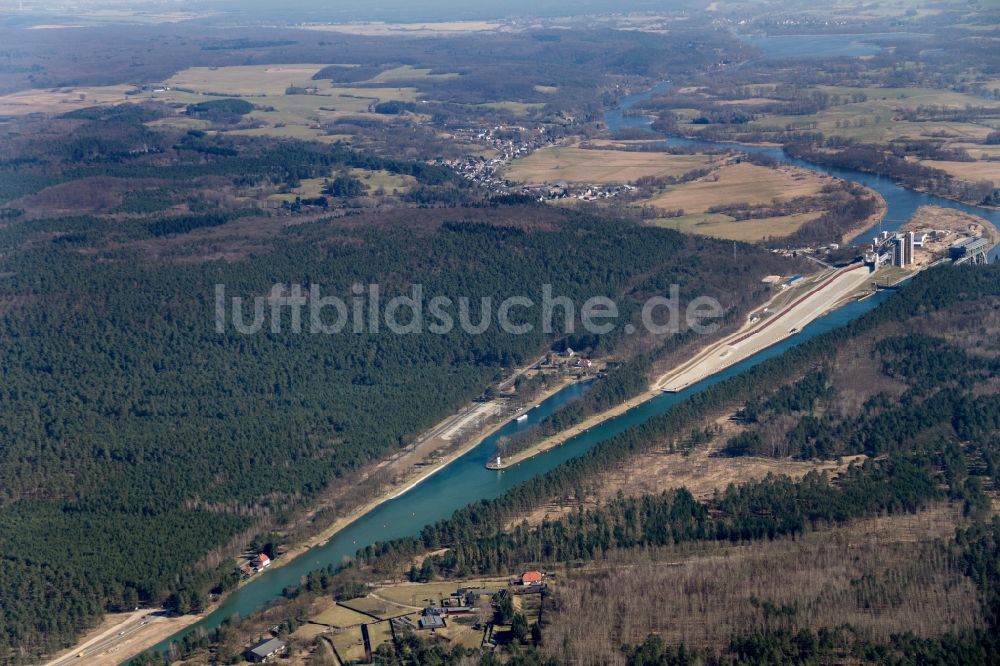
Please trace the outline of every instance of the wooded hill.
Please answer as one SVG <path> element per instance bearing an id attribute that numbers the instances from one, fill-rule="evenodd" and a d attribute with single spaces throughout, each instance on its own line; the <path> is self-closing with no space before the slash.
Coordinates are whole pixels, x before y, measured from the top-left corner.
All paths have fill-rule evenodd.
<path id="1" fill-rule="evenodd" d="M 737 269 L 720 273 L 711 269 L 733 250 L 728 244 L 583 214 L 528 207 L 498 207 L 416 211 L 342 218 L 270 231 L 267 248 L 240 261 L 205 261 L 219 241 L 174 232 L 184 258 L 175 262 L 148 260 L 141 247 L 111 243 L 121 226 L 86 218 L 12 221 L 0 231 L 5 256 L 0 299 L 7 311 L 0 321 L 0 434 L 0 548 L 5 568 L 0 590 L 0 660 L 28 662 L 67 643 L 106 611 L 169 601 L 177 610 L 197 610 L 210 589 L 225 590 L 236 582 L 231 556 L 261 531 L 276 529 L 347 473 L 400 448 L 518 364 L 543 352 L 554 340 L 538 329 L 527 335 L 505 335 L 495 324 L 482 334 L 451 333 L 310 335 L 289 333 L 287 314 L 281 334 L 241 335 L 230 325 L 222 335 L 215 331 L 214 285 L 226 284 L 227 295 L 248 298 L 267 294 L 274 283 L 321 285 L 323 295 L 338 295 L 350 302 L 352 284 L 379 283 L 384 302 L 419 282 L 426 295 L 469 296 L 476 322 L 479 298 L 525 295 L 540 303 L 543 283 L 579 303 L 596 294 L 618 299 L 623 323 L 636 316 L 640 301 L 677 281 L 684 296 L 715 295 L 729 308 L 742 310 L 761 298 L 759 278 L 782 270 L 781 259 L 748 247 Z M 619 343 L 621 331 L 590 340 L 596 354 Z"/>

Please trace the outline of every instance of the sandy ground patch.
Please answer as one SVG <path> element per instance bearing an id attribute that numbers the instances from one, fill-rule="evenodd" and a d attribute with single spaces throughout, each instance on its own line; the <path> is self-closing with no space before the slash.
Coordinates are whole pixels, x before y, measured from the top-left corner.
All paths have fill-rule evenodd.
<path id="1" fill-rule="evenodd" d="M 576 183 L 621 183 L 632 182 L 643 176 L 676 176 L 711 165 L 718 157 L 705 155 L 671 155 L 666 153 L 621 151 L 558 146 L 538 150 L 528 157 L 515 161 L 505 175 L 512 180 L 535 184 L 553 183 L 560 180 Z"/>
<path id="2" fill-rule="evenodd" d="M 200 619 L 201 615 L 191 615 L 169 618 L 152 614 L 154 610 L 147 609 L 129 613 L 111 614 L 96 628 L 83 637 L 77 645 L 48 662 L 45 666 L 116 666 L 141 651 L 149 648 Z M 150 613 L 149 619 L 144 617 Z M 84 656 L 78 657 L 81 652 Z"/>
<path id="3" fill-rule="evenodd" d="M 1000 231 L 986 219 L 954 209 L 945 207 L 928 205 L 919 207 L 911 219 L 901 227 L 901 231 L 942 230 L 977 235 L 988 235 L 995 243 L 1000 241 Z"/>

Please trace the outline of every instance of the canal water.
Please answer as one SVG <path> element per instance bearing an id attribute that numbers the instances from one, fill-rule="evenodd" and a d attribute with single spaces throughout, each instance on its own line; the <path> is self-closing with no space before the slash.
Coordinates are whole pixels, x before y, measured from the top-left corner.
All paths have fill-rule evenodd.
<path id="1" fill-rule="evenodd" d="M 630 427 L 640 424 L 705 388 L 740 373 L 815 336 L 840 327 L 876 306 L 889 296 L 886 291 L 872 297 L 846 305 L 812 322 L 798 334 L 678 393 L 663 394 L 568 441 L 563 445 L 504 471 L 488 471 L 484 465 L 494 454 L 497 440 L 532 426 L 568 401 L 578 397 L 587 387 L 580 384 L 570 386 L 530 411 L 525 421 L 509 423 L 470 451 L 416 486 L 379 506 L 338 533 L 325 544 L 310 550 L 284 566 L 261 574 L 241 589 L 228 596 L 220 607 L 197 623 L 154 647 L 164 652 L 172 641 L 196 629 L 210 630 L 234 615 L 246 616 L 278 598 L 285 587 L 298 584 L 301 577 L 313 570 L 338 563 L 370 543 L 419 534 L 422 526 L 448 516 L 454 511 L 474 501 L 496 497 L 517 484 L 538 474 L 544 473 Z M 904 189 L 886 178 L 843 169 L 830 169 L 790 158 L 777 148 L 764 148 L 732 144 L 740 150 L 765 153 L 780 161 L 858 182 L 881 193 L 889 207 L 888 220 L 905 220 L 921 205 L 931 204 L 958 209 L 985 217 L 1000 226 L 1000 213 Z M 648 129 L 650 118 L 628 116 L 625 112 L 637 103 L 669 88 L 668 82 L 653 89 L 624 98 L 620 108 L 607 112 L 606 123 L 611 130 L 633 127 Z M 667 137 L 668 144 L 715 146 L 720 145 Z M 888 222 L 884 228 L 892 230 L 894 222 Z"/>
<path id="2" fill-rule="evenodd" d="M 418 534 L 422 526 L 448 516 L 454 511 L 476 500 L 494 498 L 519 483 L 584 453 L 600 442 L 667 410 L 686 398 L 824 332 L 838 328 L 873 308 L 891 293 L 884 291 L 864 300 L 851 303 L 813 322 L 796 335 L 678 393 L 665 393 L 568 441 L 563 445 L 503 471 L 486 470 L 485 464 L 494 454 L 497 440 L 531 426 L 586 390 L 584 385 L 574 384 L 530 410 L 526 421 L 509 423 L 470 451 L 418 485 L 379 506 L 338 533 L 325 544 L 308 551 L 284 566 L 261 574 L 244 587 L 228 596 L 221 607 L 190 627 L 156 646 L 155 650 L 166 651 L 170 642 L 197 628 L 209 630 L 236 614 L 246 616 L 279 597 L 285 587 L 298 584 L 301 577 L 313 570 L 338 563 L 370 543 Z"/>

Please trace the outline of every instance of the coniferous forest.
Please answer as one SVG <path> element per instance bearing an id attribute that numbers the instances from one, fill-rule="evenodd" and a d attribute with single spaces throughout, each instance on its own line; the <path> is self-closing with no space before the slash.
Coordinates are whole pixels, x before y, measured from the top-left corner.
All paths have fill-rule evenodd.
<path id="1" fill-rule="evenodd" d="M 982 327 L 961 316 L 970 312 L 993 313 L 1000 297 L 997 269 L 941 268 L 922 274 L 870 313 L 692 397 L 670 411 L 602 443 L 583 456 L 528 481 L 496 499 L 478 502 L 423 530 L 420 537 L 377 544 L 359 551 L 357 562 L 345 569 L 317 572 L 301 589 L 288 592 L 292 609 L 303 599 L 337 590 L 349 597 L 364 591 L 357 582 L 403 575 L 422 581 L 516 572 L 531 568 L 566 571 L 548 598 L 553 612 L 540 628 L 540 640 L 513 651 L 514 663 L 570 663 L 604 653 L 579 630 L 587 612 L 572 606 L 581 590 L 613 587 L 616 568 L 627 564 L 652 592 L 672 569 L 656 562 L 688 557 L 713 544 L 723 548 L 753 544 L 782 558 L 867 520 L 905 520 L 936 507 L 953 506 L 960 525 L 936 545 L 954 578 L 976 591 L 961 603 L 983 619 L 977 628 L 898 634 L 880 641 L 868 637 L 872 629 L 848 624 L 811 626 L 798 600 L 788 605 L 756 597 L 740 602 L 761 620 L 760 629 L 735 633 L 723 646 L 675 645 L 654 634 L 620 646 L 628 663 L 823 663 L 845 659 L 882 663 L 990 663 L 995 650 L 1000 582 L 1000 524 L 989 518 L 998 448 L 992 348 L 970 351 Z M 861 451 L 866 455 L 834 474 L 811 472 L 802 477 L 773 476 L 737 484 L 700 500 L 683 488 L 652 495 L 620 491 L 556 519 L 524 520 L 534 509 L 562 496 L 582 498 L 610 471 L 671 441 L 693 441 L 689 434 L 721 409 L 746 433 L 777 416 L 823 411 L 834 438 L 844 446 L 832 456 Z M 835 417 L 832 401 L 853 387 L 842 382 L 844 357 L 833 349 L 866 358 L 879 376 L 894 377 L 908 363 L 902 397 L 889 402 L 876 385 L 860 417 Z M 456 664 L 465 653 L 414 640 L 383 650 L 380 663 L 420 663 L 417 658 Z M 897 584 L 889 550 L 882 553 L 889 578 L 864 579 L 887 595 Z M 225 627 L 214 636 L 188 642 L 186 651 L 227 640 Z M 720 456 L 751 455 L 730 441 L 719 441 Z M 658 612 L 655 605 L 630 621 L 640 626 Z M 932 322 L 937 335 L 921 334 L 917 316 Z M 816 458 L 826 453 L 794 449 L 785 455 Z M 798 422 L 788 421 L 789 437 L 802 430 Z M 821 565 L 813 562 L 811 576 L 824 576 Z M 596 623 L 602 603 L 591 600 Z M 913 551 L 901 550 L 898 562 L 905 562 Z"/>
<path id="2" fill-rule="evenodd" d="M 142 250 L 107 240 L 130 229 L 85 218 L 16 222 L 1 229 L 7 253 L 2 298 L 16 304 L 1 321 L 4 408 L 0 414 L 0 537 L 6 565 L 0 588 L 4 612 L 2 640 L 28 654 L 58 646 L 106 611 L 160 603 L 181 592 L 185 610 L 198 610 L 210 592 L 234 585 L 232 561 L 219 556 L 231 541 L 281 523 L 348 472 L 396 450 L 515 367 L 545 350 L 559 336 L 505 334 L 495 325 L 479 336 L 463 333 L 379 336 L 375 333 L 294 334 L 287 310 L 282 333 L 272 332 L 270 318 L 260 334 L 243 335 L 230 323 L 221 335 L 215 328 L 215 284 L 225 285 L 227 297 L 243 297 L 243 320 L 252 321 L 252 297 L 267 295 L 275 283 L 317 286 L 350 302 L 352 284 L 378 284 L 384 302 L 420 283 L 427 299 L 443 294 L 468 296 L 472 303 L 523 294 L 540 303 L 543 284 L 579 303 L 596 294 L 620 299 L 624 322 L 638 315 L 638 301 L 674 281 L 687 293 L 714 294 L 730 308 L 744 309 L 757 297 L 751 285 L 778 261 L 752 249 L 742 274 L 712 274 L 704 268 L 711 256 L 731 251 L 723 244 L 586 214 L 532 211 L 533 223 L 523 223 L 524 208 L 469 208 L 446 211 L 416 210 L 397 222 L 358 217 L 288 227 L 241 261 L 142 260 Z M 164 218 L 149 225 L 152 236 L 181 235 L 222 219 Z M 590 342 L 594 352 L 614 349 L 621 330 Z M 208 241 L 172 246 L 187 256 L 212 251 Z M 343 159 L 335 147 L 329 159 Z"/>

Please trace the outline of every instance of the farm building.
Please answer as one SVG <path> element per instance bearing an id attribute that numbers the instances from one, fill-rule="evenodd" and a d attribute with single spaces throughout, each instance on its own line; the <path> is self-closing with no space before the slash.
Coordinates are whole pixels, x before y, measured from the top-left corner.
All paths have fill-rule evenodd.
<path id="1" fill-rule="evenodd" d="M 420 617 L 418 621 L 419 628 L 424 629 L 431 629 L 444 628 L 445 626 L 444 620 L 438 614 L 428 614 Z"/>
<path id="2" fill-rule="evenodd" d="M 285 651 L 286 647 L 285 643 L 275 638 L 271 638 L 250 647 L 245 653 L 247 660 L 258 663 L 266 661 L 276 655 L 280 654 Z"/>

